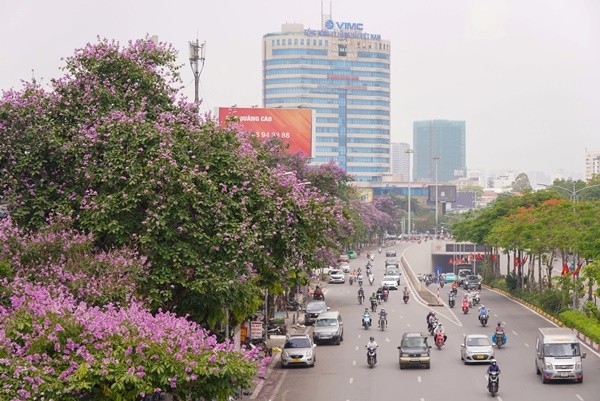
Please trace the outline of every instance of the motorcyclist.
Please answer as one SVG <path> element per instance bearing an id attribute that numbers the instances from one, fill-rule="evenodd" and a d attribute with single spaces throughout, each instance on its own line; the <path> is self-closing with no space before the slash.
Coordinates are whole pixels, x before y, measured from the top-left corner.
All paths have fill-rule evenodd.
<path id="1" fill-rule="evenodd" d="M 435 318 L 435 313 L 431 311 L 427 314 L 426 318 L 426 322 L 429 326 L 432 320 L 432 318 Z"/>
<path id="2" fill-rule="evenodd" d="M 441 323 L 439 323 L 435 328 L 435 329 L 434 333 L 436 338 L 438 335 L 442 335 L 443 337 L 443 341 L 444 345 L 447 339 L 447 335 L 445 334 L 445 330 Z"/>
<path id="3" fill-rule="evenodd" d="M 371 317 L 368 308 L 365 308 L 365 309 L 362 315 L 361 322 L 361 326 L 366 318 L 370 319 L 368 321 L 369 326 L 371 326 Z"/>
<path id="4" fill-rule="evenodd" d="M 469 308 L 470 306 L 469 300 L 467 295 L 464 295 L 462 301 L 462 307 L 465 308 L 465 307 Z"/>
<path id="5" fill-rule="evenodd" d="M 496 338 L 497 340 L 498 336 L 502 336 L 505 344 L 506 342 L 506 338 L 505 329 L 502 325 L 502 322 L 498 322 L 493 336 L 493 342 L 496 343 Z"/>
<path id="6" fill-rule="evenodd" d="M 488 377 L 488 387 L 489 385 L 489 374 L 492 372 L 496 372 L 501 373 L 501 370 L 495 359 L 493 359 L 492 358 L 491 363 L 488 367 L 487 371 Z M 498 378 L 498 385 L 499 383 L 499 376 Z"/>
<path id="7" fill-rule="evenodd" d="M 317 285 L 315 288 L 313 295 L 313 298 L 316 300 L 320 300 L 318 299 L 324 300 L 324 295 L 320 287 L 320 286 Z"/>
<path id="8" fill-rule="evenodd" d="M 479 320 L 483 320 L 484 318 L 489 316 L 489 310 L 485 305 L 481 305 L 479 309 Z"/>
<path id="9" fill-rule="evenodd" d="M 364 291 L 362 287 L 360 287 L 358 291 L 358 297 L 362 299 L 364 302 L 365 294 L 364 296 Z"/>
<path id="10" fill-rule="evenodd" d="M 372 285 L 374 281 L 374 277 L 373 274 L 369 274 L 371 275 L 368 275 L 368 279 L 371 286 Z"/>
<path id="11" fill-rule="evenodd" d="M 363 276 L 360 272 L 357 277 L 357 278 L 358 283 L 361 287 L 363 283 Z"/>
<path id="12" fill-rule="evenodd" d="M 377 292 L 377 299 L 380 303 L 383 298 L 383 291 L 382 287 L 378 287 Z"/>
<path id="13" fill-rule="evenodd" d="M 389 290 L 387 286 L 388 285 L 384 285 L 382 289 L 382 294 L 383 300 L 387 301 L 389 294 Z"/>
<path id="14" fill-rule="evenodd" d="M 387 313 L 384 308 L 381 308 L 380 312 L 379 313 L 379 320 L 384 320 L 386 326 L 388 325 L 387 318 Z M 379 323 L 378 321 L 378 325 L 379 327 Z"/>
<path id="15" fill-rule="evenodd" d="M 406 298 L 410 297 L 409 296 L 409 291 L 407 287 L 405 285 L 403 292 L 403 299 Z"/>
<path id="16" fill-rule="evenodd" d="M 377 306 L 377 297 L 375 293 L 372 293 L 372 294 L 369 299 L 371 306 L 372 310 L 375 311 Z"/>
<path id="17" fill-rule="evenodd" d="M 427 320 L 428 327 L 428 331 L 430 331 L 435 328 L 435 324 L 437 323 L 437 318 L 435 314 L 436 313 L 431 312 L 430 313 L 428 316 L 428 322 Z"/>
<path id="18" fill-rule="evenodd" d="M 380 247 L 379 246 L 378 252 L 381 253 L 382 252 L 382 248 Z"/>
<path id="19" fill-rule="evenodd" d="M 370 337 L 370 339 L 366 346 L 368 350 L 369 349 L 372 348 L 376 350 L 378 347 L 378 345 L 374 338 L 375 337 Z M 375 364 L 377 361 L 377 354 L 375 351 Z"/>

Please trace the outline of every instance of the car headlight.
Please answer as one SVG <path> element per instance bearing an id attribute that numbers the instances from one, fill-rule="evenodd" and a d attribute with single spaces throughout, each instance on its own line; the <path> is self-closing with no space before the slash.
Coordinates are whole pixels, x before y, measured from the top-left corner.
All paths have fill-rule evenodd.
<path id="1" fill-rule="evenodd" d="M 312 358 L 313 352 L 312 350 L 308 350 L 306 353 L 306 358 Z"/>
<path id="2" fill-rule="evenodd" d="M 290 358 L 289 357 L 288 351 L 284 350 L 283 352 L 283 356 L 286 358 Z"/>
<path id="3" fill-rule="evenodd" d="M 575 370 L 580 370 L 582 369 L 582 365 L 581 362 L 577 362 L 579 363 L 576 363 L 575 368 Z"/>
<path id="4" fill-rule="evenodd" d="M 545 365 L 545 369 L 548 370 L 552 370 L 553 368 L 552 364 L 548 363 Z"/>

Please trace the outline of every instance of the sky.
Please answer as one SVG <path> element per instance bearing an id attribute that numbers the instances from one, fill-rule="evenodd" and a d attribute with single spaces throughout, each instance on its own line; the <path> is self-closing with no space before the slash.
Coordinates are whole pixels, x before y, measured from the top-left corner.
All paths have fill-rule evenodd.
<path id="1" fill-rule="evenodd" d="M 201 112 L 213 112 L 217 107 L 262 105 L 262 36 L 268 33 L 279 32 L 283 23 L 303 23 L 305 28 L 320 29 L 322 4 L 326 15 L 331 7 L 333 20 L 362 23 L 365 32 L 378 34 L 391 41 L 391 141 L 412 143 L 412 123 L 417 120 L 446 119 L 466 121 L 467 168 L 484 172 L 509 170 L 515 173 L 541 171 L 550 175 L 559 171 L 575 176 L 584 174 L 586 151 L 600 151 L 600 0 L 370 0 L 340 0 L 332 2 L 316 0 L 215 0 L 211 1 L 151 0 L 0 0 L 0 89 L 20 88 L 22 80 L 29 81 L 33 77 L 43 83 L 61 75 L 62 59 L 98 37 L 125 42 L 153 34 L 178 49 L 186 95 L 193 100 L 193 77 L 189 63 L 188 41 L 206 42 L 206 58 L 200 79 Z"/>

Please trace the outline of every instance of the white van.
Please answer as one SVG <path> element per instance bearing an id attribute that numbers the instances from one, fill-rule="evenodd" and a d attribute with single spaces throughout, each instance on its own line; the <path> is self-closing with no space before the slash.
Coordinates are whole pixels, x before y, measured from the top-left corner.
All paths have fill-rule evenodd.
<path id="1" fill-rule="evenodd" d="M 567 328 L 549 327 L 551 328 L 539 328 L 537 333 L 535 362 L 536 366 L 536 373 L 541 376 L 543 384 L 553 380 L 576 380 L 580 383 L 583 382 L 583 377 L 582 360 L 587 354 L 581 353 L 579 341 L 573 331 Z"/>

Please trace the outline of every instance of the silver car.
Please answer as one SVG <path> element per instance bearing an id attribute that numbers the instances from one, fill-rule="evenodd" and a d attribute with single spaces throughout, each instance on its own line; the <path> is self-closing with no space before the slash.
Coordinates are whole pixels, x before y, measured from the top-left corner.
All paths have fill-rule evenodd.
<path id="1" fill-rule="evenodd" d="M 463 343 L 461 345 L 461 360 L 463 360 L 465 364 L 474 363 L 489 363 L 494 357 L 494 351 L 490 337 L 482 334 L 470 334 L 465 336 Z"/>
<path id="2" fill-rule="evenodd" d="M 329 273 L 329 283 L 340 283 L 344 284 L 345 282 L 345 274 L 340 270 L 330 270 Z"/>
<path id="3" fill-rule="evenodd" d="M 316 360 L 315 345 L 309 336 L 305 334 L 296 334 L 288 336 L 282 350 L 281 359 L 281 363 L 284 368 L 292 365 L 303 365 L 313 367 Z"/>

